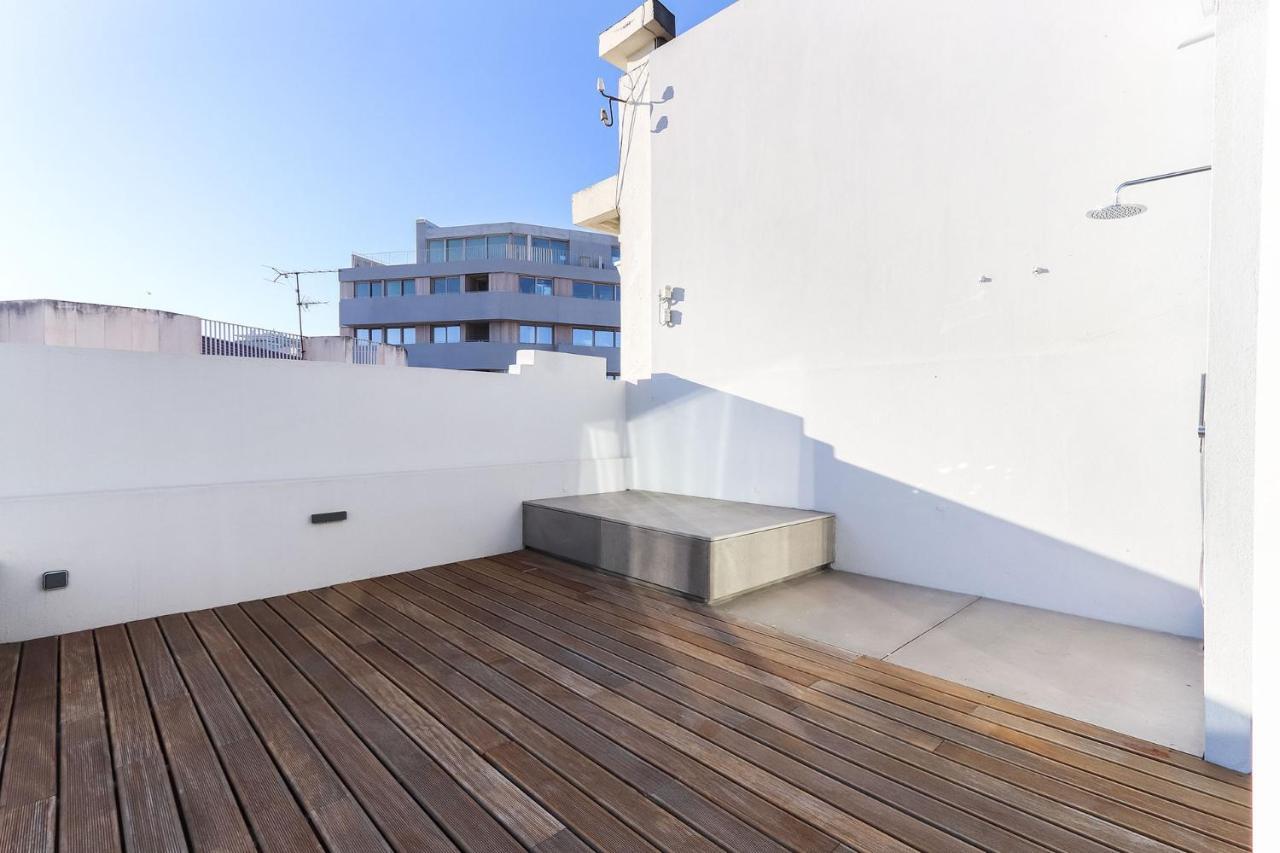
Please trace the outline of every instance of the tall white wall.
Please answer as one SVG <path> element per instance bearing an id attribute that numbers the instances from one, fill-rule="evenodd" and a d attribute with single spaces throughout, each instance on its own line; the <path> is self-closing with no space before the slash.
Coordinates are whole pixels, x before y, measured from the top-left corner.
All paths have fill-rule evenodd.
<path id="1" fill-rule="evenodd" d="M 218 605 L 516 549 L 521 545 L 520 502 L 525 499 L 623 488 L 623 388 L 605 379 L 602 359 L 541 352 L 515 376 L 425 369 L 379 370 L 363 366 L 0 344 L 0 641 L 16 640 L 166 613 Z M 69 569 L 71 586 L 61 591 L 40 591 L 42 571 Z M 310 513 L 347 510 L 346 522 L 312 526 Z"/>
<path id="2" fill-rule="evenodd" d="M 836 567 L 1193 636 L 1201 633 L 1199 456 L 1195 432 L 1200 374 L 1204 369 L 1210 176 L 1199 175 L 1132 190 L 1125 197 L 1152 207 L 1145 216 L 1118 222 L 1088 221 L 1084 210 L 1106 203 L 1121 180 L 1210 162 L 1214 46 L 1174 47 L 1205 25 L 1199 0 L 1129 0 L 828 3 L 741 0 L 648 56 L 638 121 L 622 128 L 623 321 L 628 324 L 623 376 L 632 381 L 628 414 L 633 486 L 745 500 L 818 507 L 839 515 Z M 658 327 L 652 308 L 663 285 L 684 289 L 678 326 Z"/>
<path id="3" fill-rule="evenodd" d="M 1209 298 L 1205 551 L 1205 756 L 1219 763 L 1247 771 L 1252 763 L 1254 652 L 1264 659 L 1271 645 L 1254 641 L 1255 579 L 1274 596 L 1278 502 L 1276 346 L 1280 269 L 1275 237 L 1280 220 L 1280 76 L 1276 55 L 1280 26 L 1274 6 L 1269 21 L 1263 0 L 1222 0 L 1219 18 L 1212 255 Z"/>

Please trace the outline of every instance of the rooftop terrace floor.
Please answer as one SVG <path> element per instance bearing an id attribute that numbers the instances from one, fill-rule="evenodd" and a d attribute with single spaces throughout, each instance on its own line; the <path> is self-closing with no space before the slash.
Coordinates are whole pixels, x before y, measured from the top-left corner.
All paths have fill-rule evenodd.
<path id="1" fill-rule="evenodd" d="M 0 850 L 220 849 L 315 850 L 882 850 L 1231 850 L 1249 846 L 1250 780 L 1182 753 L 877 660 L 784 634 L 663 593 L 525 551 L 243 604 L 0 647 Z"/>

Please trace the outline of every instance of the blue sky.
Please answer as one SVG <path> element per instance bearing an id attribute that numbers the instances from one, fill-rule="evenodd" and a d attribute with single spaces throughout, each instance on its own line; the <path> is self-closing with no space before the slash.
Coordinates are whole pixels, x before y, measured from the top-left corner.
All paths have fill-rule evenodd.
<path id="1" fill-rule="evenodd" d="M 512 220 L 568 226 L 570 193 L 616 171 L 615 136 L 598 123 L 597 75 L 616 87 L 616 70 L 597 59 L 597 34 L 636 5 L 639 0 L 498 0 L 288 4 L 220 0 L 214 3 L 46 1 L 6 4 L 6 47 L 0 54 L 0 255 L 0 299 L 47 297 L 168 309 L 215 319 L 289 329 L 296 324 L 290 291 L 264 282 L 266 263 L 290 269 L 346 266 L 351 252 L 411 249 L 416 217 L 444 224 Z M 336 276 L 309 280 L 307 294 L 330 301 L 307 314 L 308 334 L 336 333 Z M 672 0 L 682 32 L 729 4 L 730 0 Z"/>

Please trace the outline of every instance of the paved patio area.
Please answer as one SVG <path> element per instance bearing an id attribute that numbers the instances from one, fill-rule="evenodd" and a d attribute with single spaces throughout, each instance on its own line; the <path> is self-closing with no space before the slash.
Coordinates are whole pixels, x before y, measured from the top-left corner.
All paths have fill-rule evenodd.
<path id="1" fill-rule="evenodd" d="M 268 599 L 0 647 L 0 850 L 29 850 L 608 850 L 1048 850 L 1071 851 L 1244 849 L 1249 845 L 1250 780 L 1175 751 L 870 657 L 861 657 L 604 575 L 522 552 Z"/>
<path id="2" fill-rule="evenodd" d="M 907 667 L 1197 755 L 1203 754 L 1203 643 L 1199 640 L 845 572 L 828 571 L 804 577 L 727 602 L 720 611 Z"/>

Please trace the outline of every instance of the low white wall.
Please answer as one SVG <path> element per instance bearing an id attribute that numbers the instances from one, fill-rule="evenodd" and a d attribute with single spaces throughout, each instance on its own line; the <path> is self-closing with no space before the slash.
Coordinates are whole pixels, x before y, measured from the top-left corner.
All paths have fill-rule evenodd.
<path id="1" fill-rule="evenodd" d="M 630 74 L 640 102 L 620 123 L 624 378 L 635 383 L 629 415 L 633 486 L 824 509 L 838 514 L 838 568 L 1188 635 L 1201 633 L 1199 457 L 1195 428 L 1204 351 L 1210 176 L 1205 174 L 1132 189 L 1125 198 L 1150 205 L 1149 214 L 1116 223 L 1086 220 L 1085 210 L 1107 203 L 1122 180 L 1210 162 L 1213 43 L 1177 50 L 1177 43 L 1206 25 L 1198 1 L 1134 0 L 823 3 L 741 0 L 657 50 Z M 656 295 L 666 285 L 683 290 L 677 325 L 656 324 Z"/>
<path id="2" fill-rule="evenodd" d="M 521 546 L 520 502 L 527 498 L 623 489 L 623 387 L 605 379 L 601 359 L 541 351 L 515 375 L 425 369 L 378 370 L 352 365 L 136 353 L 0 344 L 0 642 L 277 594 L 515 549 Z M 41 592 L 42 571 L 69 569 L 69 589 Z M 310 525 L 311 512 L 347 510 L 347 522 Z"/>
<path id="3" fill-rule="evenodd" d="M 197 317 L 164 311 L 44 299 L 0 302 L 0 343 L 22 343 L 197 355 L 201 350 L 201 320 Z"/>

